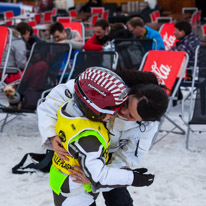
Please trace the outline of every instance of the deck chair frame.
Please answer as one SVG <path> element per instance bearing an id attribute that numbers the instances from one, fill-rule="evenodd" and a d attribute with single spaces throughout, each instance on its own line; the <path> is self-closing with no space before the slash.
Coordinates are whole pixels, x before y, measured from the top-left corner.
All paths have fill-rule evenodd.
<path id="1" fill-rule="evenodd" d="M 158 142 L 170 133 L 172 132 L 175 133 L 184 135 L 185 134 L 185 130 L 182 128 L 171 119 L 168 114 L 172 105 L 172 102 L 175 98 L 176 100 L 175 96 L 180 86 L 182 79 L 185 74 L 186 68 L 188 61 L 189 58 L 187 53 L 185 52 L 176 51 L 175 50 L 176 54 L 180 53 L 184 54 L 184 61 L 181 62 L 181 71 L 180 73 L 180 68 L 176 71 L 176 75 L 174 80 L 173 81 L 178 77 L 178 79 L 175 86 L 174 85 L 175 81 L 172 86 L 173 87 L 174 87 L 172 92 L 171 93 L 169 98 L 169 102 L 167 110 L 165 114 L 161 119 L 159 125 L 158 130 L 154 137 L 152 142 L 151 147 L 152 148 L 154 144 Z M 158 79 L 161 79 L 161 75 L 157 74 L 152 65 L 150 69 L 147 64 L 147 68 L 144 67 L 147 60 L 148 56 L 153 56 L 153 52 L 157 53 L 158 52 L 160 53 L 158 54 L 164 56 L 164 53 L 169 52 L 172 54 L 171 52 L 175 53 L 174 52 L 174 51 L 151 51 L 147 53 L 144 56 L 140 67 L 140 71 L 149 71 L 153 72 L 157 75 Z M 168 131 L 164 131 L 167 133 L 161 137 L 157 140 L 157 137 L 159 133 L 161 130 L 162 125 L 165 119 L 167 119 L 173 126 L 174 124 L 174 128 Z M 162 65 L 161 62 L 158 62 L 158 64 L 161 64 L 160 69 Z M 175 131 L 175 129 L 177 129 L 180 131 Z M 163 68 L 164 70 L 164 65 Z"/>
<path id="2" fill-rule="evenodd" d="M 145 39 L 129 38 L 117 38 L 113 40 L 112 41 L 112 42 L 119 41 L 119 42 L 124 41 L 131 41 L 131 43 L 135 41 L 136 41 L 140 42 L 146 54 L 149 50 L 157 50 L 157 41 L 154 39 Z"/>
<path id="3" fill-rule="evenodd" d="M 187 150 L 192 151 L 194 151 L 190 149 L 189 143 L 190 139 L 190 132 L 206 132 L 206 130 L 196 130 L 192 129 L 191 125 L 195 125 L 206 124 L 206 67 L 206 63 L 205 59 L 203 63 L 201 60 L 201 56 L 203 59 L 205 58 L 204 54 L 206 53 L 206 46 L 201 45 L 196 48 L 195 53 L 195 61 L 194 66 L 192 83 L 190 92 L 184 98 L 182 102 L 182 120 L 183 120 L 187 127 L 186 138 L 186 143 L 185 145 Z M 186 120 L 185 113 L 185 108 L 186 102 L 189 98 L 189 109 L 187 118 Z M 198 117 L 195 113 L 197 109 L 198 107 L 198 112 L 200 113 Z M 199 80 L 204 77 L 205 79 L 204 81 Z M 196 98 L 200 98 L 200 100 L 198 99 Z"/>
<path id="4" fill-rule="evenodd" d="M 25 67 L 23 76 L 22 77 L 21 81 L 16 90 L 22 94 L 22 88 L 26 87 L 22 85 L 25 80 L 26 73 L 30 66 L 34 64 L 31 62 L 35 57 L 34 53 L 36 48 L 40 50 L 38 47 L 42 46 L 43 49 L 47 46 L 48 46 L 47 50 L 52 52 L 53 51 L 54 51 L 54 55 L 58 55 L 60 53 L 55 53 L 57 48 L 61 50 L 62 52 L 63 48 L 60 47 L 64 47 L 65 51 L 63 51 L 61 55 L 63 55 L 59 58 L 59 62 L 54 62 L 58 64 L 57 66 L 53 65 L 52 69 L 51 67 L 52 61 L 48 64 L 47 63 L 48 69 L 47 76 L 44 76 L 44 80 L 43 81 L 47 82 L 51 82 L 52 80 L 47 78 L 49 78 L 49 74 L 48 72 L 54 69 L 56 74 L 53 78 L 53 82 L 51 85 L 45 86 L 45 82 L 40 89 L 44 91 L 45 92 L 42 92 L 41 96 L 38 102 L 37 101 L 37 106 L 42 101 L 40 101 L 43 97 L 43 93 L 50 91 L 53 87 L 52 85 L 56 86 L 62 82 L 65 72 L 69 65 L 69 62 L 72 50 L 72 46 L 69 44 L 50 43 L 40 42 L 36 42 L 32 47 L 32 48 L 29 59 Z M 1 127 L 0 132 L 2 132 L 5 125 L 11 121 L 17 117 L 15 116 L 14 118 L 10 119 L 8 118 L 14 114 L 14 115 L 18 115 L 24 113 L 35 113 L 36 110 L 23 109 L 17 110 L 19 109 L 13 109 L 8 107 L 4 107 L 0 110 L 4 113 L 6 113 L 6 117 L 4 119 L 0 120 L 2 123 Z M 57 82 L 58 75 L 58 71 L 59 73 L 60 69 L 64 69 L 63 70 Z M 49 60 L 54 61 L 53 56 L 50 57 L 48 52 L 48 56 Z M 31 73 L 31 74 L 30 77 L 34 78 L 31 75 L 35 74 L 36 73 Z M 53 49 L 52 46 L 57 46 Z M 36 86 L 39 83 L 37 82 Z M 29 71 L 32 72 L 32 70 Z M 30 80 L 27 81 L 30 82 Z"/>
<path id="5" fill-rule="evenodd" d="M 7 52 L 5 60 L 5 62 L 2 68 L 0 68 L 1 77 L 0 86 L 0 88 L 3 84 L 6 77 L 6 73 L 9 73 L 8 69 L 7 71 L 7 66 L 10 53 L 12 40 L 12 32 L 10 28 L 2 26 L 0 26 L 0 29 L 2 33 L 1 32 L 1 37 L 0 42 L 1 40 L 0 46 L 2 50 L 1 56 L 2 55 L 0 58 L 0 65 L 1 65 L 3 54 L 4 53 L 6 48 L 8 49 Z M 12 74 L 14 71 L 14 70 L 10 71 Z M 3 34 L 2 30 L 3 31 L 5 32 L 3 36 Z M 15 70 L 15 72 L 16 70 L 15 68 Z"/>
<path id="6" fill-rule="evenodd" d="M 74 75 L 76 64 L 77 66 L 78 61 L 81 61 L 81 58 L 80 60 L 77 58 L 81 57 L 79 58 L 86 56 L 87 54 L 87 56 L 91 55 L 91 57 L 100 56 L 108 55 L 112 56 L 113 60 L 112 64 L 110 69 L 114 69 L 115 70 L 117 66 L 118 58 L 118 53 L 114 51 L 99 51 L 101 52 L 97 51 L 82 51 L 77 53 L 76 52 L 74 59 L 73 65 L 72 67 L 69 75 L 67 81 L 72 78 L 73 74 Z M 97 66 L 103 66 L 105 65 L 100 65 L 100 63 L 99 61 L 99 65 L 97 65 L 93 64 L 92 60 L 90 64 L 90 62 L 87 62 L 86 67 Z M 86 69 L 87 68 L 83 68 L 82 71 L 78 71 L 78 73 L 76 73 L 74 78 Z"/>

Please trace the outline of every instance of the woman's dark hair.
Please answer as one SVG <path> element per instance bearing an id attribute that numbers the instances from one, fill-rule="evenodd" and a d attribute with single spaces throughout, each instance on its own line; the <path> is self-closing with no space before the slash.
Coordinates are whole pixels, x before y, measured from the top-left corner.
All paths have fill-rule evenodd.
<path id="1" fill-rule="evenodd" d="M 125 24 L 121 22 L 117 22 L 117 23 L 110 24 L 111 29 L 110 32 L 112 33 L 122 29 L 125 29 L 126 27 L 126 25 Z"/>
<path id="2" fill-rule="evenodd" d="M 158 80 L 154 73 L 146 71 L 142 72 L 143 71 L 131 70 L 115 70 L 114 72 L 118 74 L 123 80 L 130 89 L 129 94 L 130 95 L 132 95 L 139 100 L 138 104 L 137 109 L 138 114 L 142 117 L 143 121 L 160 121 L 161 116 L 166 112 L 168 105 L 168 96 L 166 92 L 167 88 L 163 85 L 159 85 Z"/>
<path id="3" fill-rule="evenodd" d="M 145 71 L 145 72 L 140 71 L 136 70 L 115 70 L 114 72 L 118 74 L 123 80 L 129 88 L 130 88 L 138 84 L 154 84 L 158 85 L 158 81 L 154 73 Z"/>
<path id="4" fill-rule="evenodd" d="M 138 99 L 137 111 L 140 116 L 141 116 L 143 121 L 159 121 L 166 111 L 168 106 L 168 96 L 165 90 L 160 87 L 160 86 L 153 84 L 139 84 L 137 85 L 132 87 L 129 93 L 129 94 Z"/>
<path id="5" fill-rule="evenodd" d="M 188 21 L 182 20 L 183 21 L 179 21 L 175 23 L 175 28 L 176 28 L 181 31 L 184 31 L 185 33 L 185 35 L 189 35 L 192 31 L 192 27 L 190 23 Z"/>
<path id="6" fill-rule="evenodd" d="M 112 41 L 110 40 L 117 39 L 115 40 L 122 39 L 128 39 L 133 38 L 133 34 L 127 29 L 123 28 L 124 29 L 120 29 L 114 32 L 110 32 L 109 40 Z M 122 41 L 115 41 L 115 43 L 119 42 L 118 43 Z"/>

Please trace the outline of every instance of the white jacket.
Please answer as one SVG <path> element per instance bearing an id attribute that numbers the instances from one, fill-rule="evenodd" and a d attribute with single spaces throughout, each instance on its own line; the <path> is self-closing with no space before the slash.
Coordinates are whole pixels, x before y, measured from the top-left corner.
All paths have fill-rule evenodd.
<path id="1" fill-rule="evenodd" d="M 143 122 L 140 127 L 136 122 L 128 121 L 122 119 L 118 117 L 116 117 L 113 123 L 112 122 L 113 126 L 111 126 L 111 120 L 108 124 L 108 128 L 110 128 L 111 136 L 110 134 L 111 139 L 110 148 L 112 149 L 118 147 L 123 143 L 125 144 L 112 154 L 112 163 L 110 166 L 119 168 L 123 168 L 125 167 L 133 169 L 137 168 L 145 155 L 148 151 L 150 147 L 153 137 L 157 131 L 159 122 Z M 42 103 L 37 109 L 39 130 L 42 138 L 42 146 L 48 149 L 53 149 L 50 140 L 47 138 L 51 137 L 56 136 L 55 128 L 57 116 L 57 112 L 60 106 L 69 99 L 71 99 L 74 91 L 74 80 L 69 80 L 67 83 L 56 86 L 49 94 L 46 99 L 46 102 Z M 71 110 L 70 113 L 75 112 Z"/>

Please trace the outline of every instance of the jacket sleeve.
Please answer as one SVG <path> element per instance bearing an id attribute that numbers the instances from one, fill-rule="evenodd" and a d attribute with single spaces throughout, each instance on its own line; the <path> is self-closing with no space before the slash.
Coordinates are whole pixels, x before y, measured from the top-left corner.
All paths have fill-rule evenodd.
<path id="1" fill-rule="evenodd" d="M 68 40 L 65 41 L 68 43 L 70 43 L 73 49 L 82 49 L 84 45 L 84 42 L 75 41 L 74 39 L 76 36 L 80 36 L 79 32 L 75 30 L 71 30 L 70 35 Z"/>
<path id="2" fill-rule="evenodd" d="M 133 172 L 128 170 L 111 167 L 106 166 L 105 160 L 102 154 L 103 154 L 103 147 L 96 136 L 85 136 L 69 145 L 69 152 L 76 158 L 77 158 L 84 172 L 87 177 L 91 182 L 95 191 L 93 189 L 93 192 L 97 192 L 98 189 L 103 188 L 113 188 L 125 186 L 130 185 L 132 184 L 134 177 Z"/>
<path id="3" fill-rule="evenodd" d="M 165 46 L 162 38 L 160 34 L 156 34 L 155 37 L 155 39 L 157 43 L 157 50 L 165 50 Z M 155 49 L 154 47 L 153 49 Z"/>
<path id="4" fill-rule="evenodd" d="M 26 64 L 26 55 L 27 49 L 26 51 L 26 46 L 25 42 L 21 39 L 18 40 L 13 42 L 13 44 L 12 48 L 14 53 L 14 57 L 16 61 L 16 64 L 18 68 L 24 68 Z"/>
<path id="5" fill-rule="evenodd" d="M 49 138 L 55 136 L 56 132 L 55 128 L 57 117 L 57 112 L 60 106 L 69 99 L 72 98 L 68 93 L 72 94 L 74 89 L 74 80 L 70 80 L 65 84 L 61 84 L 53 88 L 49 94 L 47 96 L 45 101 L 38 106 L 37 110 L 38 122 L 38 126 L 40 134 L 42 138 L 42 146 L 43 146 L 48 149 L 52 149 L 52 146 L 50 141 Z"/>
<path id="6" fill-rule="evenodd" d="M 87 40 L 83 48 L 84 49 L 87 51 L 102 51 L 103 49 L 102 50 L 102 45 L 101 45 L 96 37 L 96 34 L 94 34 L 91 38 Z"/>
<path id="7" fill-rule="evenodd" d="M 125 168 L 134 169 L 138 168 L 142 161 L 145 156 L 149 150 L 153 138 L 158 128 L 159 122 L 155 121 L 157 122 L 146 122 L 144 123 L 146 127 L 145 131 L 141 131 L 139 126 L 137 124 L 137 127 L 121 133 L 120 139 L 124 139 L 128 142 L 122 147 L 112 154 L 112 160 L 109 166 L 121 168 Z"/>

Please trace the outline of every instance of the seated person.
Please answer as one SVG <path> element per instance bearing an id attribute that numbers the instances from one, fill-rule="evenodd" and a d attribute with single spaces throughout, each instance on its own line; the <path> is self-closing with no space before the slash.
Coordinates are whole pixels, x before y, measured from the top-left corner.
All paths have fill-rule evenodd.
<path id="1" fill-rule="evenodd" d="M 54 1 L 52 0 L 40 0 L 39 3 L 39 5 L 38 5 L 40 8 L 40 12 L 48 11 L 53 9 L 54 5 Z"/>
<path id="2" fill-rule="evenodd" d="M 31 26 L 27 23 L 25 22 L 21 22 L 17 24 L 16 29 L 18 31 L 19 31 L 23 39 L 26 43 L 26 48 L 28 52 L 27 56 L 29 56 L 32 46 L 35 42 L 40 41 L 41 41 L 37 36 L 33 34 L 33 30 Z"/>
<path id="3" fill-rule="evenodd" d="M 194 66 L 195 56 L 195 51 L 197 46 L 200 45 L 200 37 L 192 32 L 192 27 L 190 23 L 186 21 L 182 20 L 175 23 L 175 30 L 174 34 L 176 38 L 176 39 L 180 40 L 176 43 L 176 45 L 171 48 L 170 51 L 186 51 L 189 57 L 188 65 L 186 66 L 190 67 Z M 187 79 L 191 79 L 192 77 L 192 70 L 188 69 L 190 70 L 187 70 Z M 180 88 L 178 91 L 178 100 L 180 100 L 184 97 L 183 96 Z M 173 104 L 174 107 L 176 105 L 176 101 L 174 99 Z"/>
<path id="4" fill-rule="evenodd" d="M 94 26 L 94 32 L 95 32 L 91 38 L 87 40 L 83 48 L 84 50 L 89 51 L 102 51 L 103 49 L 103 45 L 107 42 L 109 34 L 110 28 L 109 23 L 108 21 L 104 19 L 101 19 L 97 21 Z"/>
<path id="5" fill-rule="evenodd" d="M 125 25 L 122 23 L 114 23 L 111 27 L 111 31 L 109 36 L 109 40 L 111 41 L 115 39 L 122 39 L 133 38 L 133 34 L 127 29 L 126 25 Z"/>
<path id="6" fill-rule="evenodd" d="M 26 54 L 26 45 L 21 36 L 19 32 L 13 29 L 12 30 L 12 39 L 10 52 L 8 61 L 7 66 L 8 70 L 10 68 L 15 69 L 15 68 L 23 70 L 25 66 L 27 61 Z M 19 73 L 15 74 L 9 74 L 5 80 L 6 83 L 8 84 L 21 78 L 21 74 Z M 2 68 L 4 65 L 6 60 L 6 56 L 8 51 L 8 47 L 7 47 L 3 54 L 1 66 Z"/>
<path id="7" fill-rule="evenodd" d="M 78 31 L 74 30 L 69 29 L 71 28 L 64 29 L 64 26 L 59 22 L 54 22 L 50 27 L 50 34 L 53 36 L 54 42 L 63 43 L 69 43 L 71 44 L 73 49 L 82 49 L 84 44 L 83 41 L 83 40 Z"/>
<path id="8" fill-rule="evenodd" d="M 174 34 L 176 38 L 176 39 L 180 40 L 176 43 L 177 44 L 170 49 L 172 51 L 186 51 L 189 56 L 188 68 L 194 65 L 195 55 L 195 51 L 197 46 L 200 45 L 200 37 L 192 32 L 192 27 L 190 23 L 186 21 L 182 20 L 175 23 L 175 30 Z"/>
<path id="9" fill-rule="evenodd" d="M 74 30 L 69 29 L 71 28 L 64 29 L 64 26 L 59 22 L 54 22 L 50 27 L 50 34 L 53 36 L 54 42 L 61 43 L 70 43 L 72 47 L 72 52 L 70 60 L 70 64 L 72 67 L 74 56 L 78 51 L 82 49 L 84 44 L 83 41 L 83 40 L 78 31 Z M 64 77 L 67 78 L 69 74 L 70 68 L 68 68 L 66 72 Z M 65 55 L 65 61 L 63 62 L 63 66 L 67 60 L 68 54 L 66 57 Z M 63 71 L 60 71 L 59 76 L 61 76 L 62 72 Z M 63 69 L 64 65 L 62 68 Z"/>
<path id="10" fill-rule="evenodd" d="M 151 27 L 145 26 L 143 19 L 139 17 L 132 17 L 128 22 L 128 28 L 133 34 L 136 38 L 143 39 L 155 39 L 157 43 L 157 50 L 165 50 L 165 48 L 163 40 L 159 32 L 150 28 Z M 153 43 L 153 50 L 155 49 L 155 45 Z"/>

